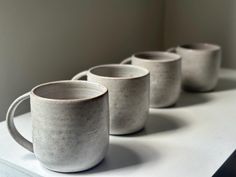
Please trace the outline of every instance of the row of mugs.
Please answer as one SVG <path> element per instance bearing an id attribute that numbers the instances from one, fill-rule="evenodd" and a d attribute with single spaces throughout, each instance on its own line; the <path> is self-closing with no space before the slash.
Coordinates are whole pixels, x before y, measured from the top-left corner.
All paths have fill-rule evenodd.
<path id="1" fill-rule="evenodd" d="M 181 84 L 185 90 L 197 92 L 205 92 L 210 91 L 214 89 L 217 83 L 218 79 L 218 75 L 221 62 L 221 47 L 215 44 L 199 43 L 195 44 L 191 44 L 183 45 L 171 48 L 166 51 L 168 52 L 143 52 L 134 54 L 130 57 L 126 59 L 121 62 L 122 64 L 126 64 L 131 62 L 132 65 L 143 67 L 150 71 L 150 88 L 150 106 L 154 108 L 168 107 L 174 105 L 178 99 L 181 89 Z"/>
<path id="2" fill-rule="evenodd" d="M 35 154 L 36 158 L 47 168 L 54 171 L 67 172 L 83 171 L 92 167 L 99 163 L 105 157 L 109 144 L 109 134 L 118 135 L 133 133 L 143 128 L 148 117 L 149 107 L 165 107 L 170 106 L 176 102 L 179 96 L 181 88 L 181 81 L 182 79 L 184 88 L 196 91 L 207 91 L 211 90 L 215 87 L 217 80 L 217 76 L 220 64 L 220 47 L 210 44 L 196 44 L 192 45 L 186 45 L 170 49 L 170 52 L 144 52 L 135 54 L 121 63 L 131 62 L 133 65 L 123 64 L 108 64 L 93 67 L 74 76 L 71 81 L 59 81 L 42 84 L 34 88 L 29 92 L 17 98 L 10 106 L 7 113 L 7 123 L 8 129 L 13 138 L 21 145 Z M 33 132 L 32 130 L 33 143 L 24 138 L 17 130 L 14 124 L 14 113 L 18 105 L 25 100 L 30 98 Z M 86 75 L 88 81 L 77 81 Z"/>

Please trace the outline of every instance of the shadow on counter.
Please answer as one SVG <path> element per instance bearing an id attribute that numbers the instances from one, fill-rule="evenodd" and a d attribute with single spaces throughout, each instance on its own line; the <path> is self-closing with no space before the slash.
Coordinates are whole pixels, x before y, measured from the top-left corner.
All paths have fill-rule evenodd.
<path id="1" fill-rule="evenodd" d="M 126 168 L 130 168 L 139 165 L 150 162 L 151 161 L 156 160 L 159 158 L 158 154 L 154 150 L 147 146 L 139 143 L 135 147 L 135 148 L 128 147 L 121 144 L 117 144 L 111 143 L 109 149 L 108 153 L 103 161 L 99 164 L 91 169 L 87 170 L 88 171 L 81 172 L 78 174 L 85 175 L 90 175 L 94 173 L 108 172 L 109 171 L 118 170 Z"/>

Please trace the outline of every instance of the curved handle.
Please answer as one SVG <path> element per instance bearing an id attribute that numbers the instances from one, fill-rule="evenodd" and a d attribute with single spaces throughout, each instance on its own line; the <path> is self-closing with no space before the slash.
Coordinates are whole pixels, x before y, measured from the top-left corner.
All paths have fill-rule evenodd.
<path id="1" fill-rule="evenodd" d="M 131 57 L 128 58 L 123 60 L 120 64 L 126 64 L 131 63 Z"/>
<path id="2" fill-rule="evenodd" d="M 176 47 L 171 47 L 173 48 L 170 48 L 166 50 L 167 52 L 176 53 Z"/>
<path id="3" fill-rule="evenodd" d="M 73 80 L 78 80 L 82 78 L 83 77 L 87 76 L 87 72 L 89 71 L 85 70 L 87 71 L 83 71 L 75 75 L 72 79 Z"/>
<path id="4" fill-rule="evenodd" d="M 18 131 L 15 126 L 14 121 L 14 114 L 16 110 L 16 109 L 19 105 L 20 104 L 24 101 L 30 98 L 30 92 L 28 92 L 21 96 L 16 99 L 10 106 L 7 112 L 6 118 L 7 126 L 9 132 L 16 142 L 28 150 L 32 152 L 33 152 L 33 144 L 22 136 Z"/>

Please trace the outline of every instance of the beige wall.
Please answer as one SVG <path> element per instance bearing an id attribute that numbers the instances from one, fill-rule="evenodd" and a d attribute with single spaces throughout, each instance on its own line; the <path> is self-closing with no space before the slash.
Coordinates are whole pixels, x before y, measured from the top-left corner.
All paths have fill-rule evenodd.
<path id="1" fill-rule="evenodd" d="M 95 65 L 106 63 L 115 63 L 137 51 L 144 50 L 155 50 L 159 48 L 161 43 L 162 4 L 162 0 L 60 0 L 0 0 L 0 86 L 0 120 L 4 120 L 6 111 L 11 101 L 21 94 L 28 91 L 34 86 L 40 83 L 48 81 L 64 79 L 69 79 L 78 72 Z"/>
<path id="2" fill-rule="evenodd" d="M 164 28 L 164 44 L 165 48 L 175 45 L 184 43 L 197 42 L 202 42 L 206 41 L 219 44 L 223 47 L 223 66 L 225 67 L 236 68 L 236 52 L 235 48 L 236 44 L 236 0 L 170 0 L 165 0 L 165 15 L 164 19 L 165 23 Z"/>
<path id="3" fill-rule="evenodd" d="M 206 41 L 220 44 L 223 48 L 223 66 L 227 67 L 236 68 L 236 50 L 233 49 L 236 44 L 236 0 L 224 0 L 145 0 L 63 0 L 0 0 L 0 103 L 0 120 L 4 120 L 7 108 L 13 99 L 27 91 L 37 84 L 48 81 L 65 79 L 69 79 L 76 73 L 97 64 L 118 62 L 122 59 L 135 52 L 145 50 L 154 50 L 166 48 L 179 44 L 194 42 L 202 42 Z"/>

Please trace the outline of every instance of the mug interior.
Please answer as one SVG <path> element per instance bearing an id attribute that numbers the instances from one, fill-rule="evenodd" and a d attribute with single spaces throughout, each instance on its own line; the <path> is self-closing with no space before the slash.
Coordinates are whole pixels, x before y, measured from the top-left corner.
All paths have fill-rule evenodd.
<path id="1" fill-rule="evenodd" d="M 109 78 L 118 78 L 122 79 L 135 78 L 142 77 L 149 74 L 149 71 L 143 68 L 136 66 L 120 64 L 115 64 L 113 65 L 105 65 L 97 66 L 91 69 L 90 68 L 90 73 L 94 75 Z"/>
<path id="2" fill-rule="evenodd" d="M 193 44 L 185 44 L 180 46 L 181 48 L 193 50 L 218 50 L 221 48 L 218 46 L 213 44 L 203 43 L 197 43 Z"/>
<path id="3" fill-rule="evenodd" d="M 106 93 L 107 89 L 103 86 L 98 84 L 85 81 L 60 81 L 56 82 L 52 82 L 40 85 L 36 87 L 32 90 L 33 95 L 43 98 L 55 100 L 84 100 L 94 98 L 102 95 Z"/>
<path id="4" fill-rule="evenodd" d="M 167 52 L 143 52 L 135 54 L 134 53 L 134 57 L 140 59 L 146 60 L 157 61 L 173 61 L 177 60 L 181 58 L 179 55 L 173 53 Z"/>

